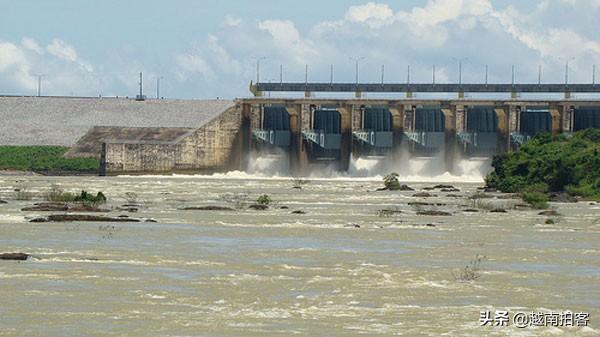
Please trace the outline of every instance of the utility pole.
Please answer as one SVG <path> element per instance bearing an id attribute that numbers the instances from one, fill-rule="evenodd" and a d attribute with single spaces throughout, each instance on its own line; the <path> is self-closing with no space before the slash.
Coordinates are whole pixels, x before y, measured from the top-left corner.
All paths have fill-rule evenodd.
<path id="1" fill-rule="evenodd" d="M 37 96 L 40 97 L 41 97 L 42 85 L 42 80 L 44 76 L 44 74 L 37 74 L 38 81 Z"/>
<path id="2" fill-rule="evenodd" d="M 161 76 L 157 76 L 156 93 L 156 99 L 160 99 L 160 80 L 165 78 Z"/>

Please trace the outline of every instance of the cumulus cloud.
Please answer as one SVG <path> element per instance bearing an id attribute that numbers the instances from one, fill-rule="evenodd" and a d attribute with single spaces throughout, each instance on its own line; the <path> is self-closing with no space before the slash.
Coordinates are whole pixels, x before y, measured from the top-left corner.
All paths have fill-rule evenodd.
<path id="1" fill-rule="evenodd" d="M 284 81 L 303 81 L 305 65 L 309 65 L 309 80 L 328 81 L 330 65 L 335 63 L 337 81 L 353 81 L 354 65 L 349 57 L 364 56 L 361 66 L 361 80 L 378 82 L 381 65 L 385 63 L 386 81 L 405 81 L 407 65 L 411 64 L 413 81 L 426 82 L 431 80 L 431 68 L 436 65 L 438 82 L 457 80 L 457 58 L 469 58 L 463 64 L 463 80 L 476 82 L 482 81 L 484 65 L 489 65 L 490 81 L 509 82 L 511 65 L 517 65 L 518 81 L 536 81 L 538 64 L 544 65 L 545 81 L 561 81 L 565 59 L 576 58 L 571 64 L 572 80 L 581 82 L 590 80 L 589 71 L 593 63 L 600 64 L 600 34 L 596 19 L 600 14 L 600 0 L 543 0 L 536 2 L 499 2 L 488 0 L 427 0 L 414 7 L 382 0 L 365 1 L 361 4 L 351 6 L 339 13 L 332 13 L 330 19 L 314 23 L 308 27 L 295 20 L 274 18 L 252 20 L 232 14 L 225 16 L 213 30 L 193 41 L 169 51 L 173 56 L 169 65 L 160 70 L 165 77 L 173 78 L 178 91 L 195 97 L 248 95 L 247 85 L 255 76 L 256 59 L 266 57 L 261 64 L 261 78 L 266 81 L 279 79 L 279 65 L 283 65 Z M 0 40 L 0 85 L 26 91 L 35 86 L 35 73 L 56 73 L 46 79 L 48 88 L 70 92 L 69 87 L 87 87 L 77 78 L 92 76 L 114 66 L 115 62 L 107 58 L 94 65 L 81 56 L 76 47 L 58 37 L 45 44 L 24 36 L 20 44 Z M 135 84 L 133 71 L 109 75 L 103 86 L 127 81 L 127 91 Z M 128 60 L 121 69 L 144 69 L 144 59 L 132 64 L 138 53 L 124 53 L 117 58 Z"/>
<path id="2" fill-rule="evenodd" d="M 43 48 L 39 46 L 39 44 L 33 39 L 28 37 L 24 37 L 21 42 L 22 46 L 26 49 L 32 51 L 33 51 L 39 54 L 43 54 L 44 52 Z"/>

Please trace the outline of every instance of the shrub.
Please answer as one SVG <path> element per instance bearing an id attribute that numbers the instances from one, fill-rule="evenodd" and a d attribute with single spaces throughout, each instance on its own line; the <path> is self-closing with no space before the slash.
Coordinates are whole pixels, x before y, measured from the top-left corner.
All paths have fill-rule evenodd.
<path id="1" fill-rule="evenodd" d="M 259 196 L 256 201 L 257 204 L 262 205 L 268 206 L 269 205 L 272 203 L 272 199 L 268 195 L 264 194 L 264 195 Z"/>
<path id="2" fill-rule="evenodd" d="M 400 190 L 401 186 L 398 179 L 399 175 L 399 174 L 394 172 L 387 175 L 383 178 L 384 185 L 387 190 Z"/>
<path id="3" fill-rule="evenodd" d="M 474 259 L 467 264 L 463 269 L 456 273 L 452 272 L 453 277 L 455 281 L 467 282 L 468 281 L 475 281 L 481 277 L 481 263 L 488 258 L 485 256 L 476 255 Z"/>
<path id="4" fill-rule="evenodd" d="M 538 192 L 524 192 L 522 195 L 523 200 L 528 203 L 533 207 L 537 209 L 546 209 L 550 206 L 548 204 L 549 198 L 546 194 Z"/>
<path id="5" fill-rule="evenodd" d="M 75 196 L 73 201 L 76 202 L 89 206 L 95 206 L 106 203 L 107 199 L 103 193 L 99 192 L 95 195 L 91 194 L 84 190 L 82 190 L 80 194 L 80 195 Z"/>

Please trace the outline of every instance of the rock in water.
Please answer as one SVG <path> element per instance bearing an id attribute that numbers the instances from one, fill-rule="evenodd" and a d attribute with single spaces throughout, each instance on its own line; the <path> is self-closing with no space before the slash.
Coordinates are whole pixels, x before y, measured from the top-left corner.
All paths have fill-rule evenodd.
<path id="1" fill-rule="evenodd" d="M 3 200 L 0 199 L 0 204 L 7 204 L 7 202 Z"/>
<path id="2" fill-rule="evenodd" d="M 1 253 L 0 256 L 0 260 L 8 260 L 23 261 L 28 259 L 29 255 L 30 254 L 20 253 Z"/>
<path id="3" fill-rule="evenodd" d="M 507 211 L 506 210 L 501 208 L 496 208 L 498 209 L 494 209 L 489 212 L 493 213 L 507 213 Z"/>
<path id="4" fill-rule="evenodd" d="M 257 204 L 253 204 L 249 206 L 249 209 L 258 210 L 265 210 L 269 208 L 267 205 Z"/>
<path id="5" fill-rule="evenodd" d="M 186 207 L 179 210 L 192 211 L 234 211 L 234 209 L 229 207 L 221 206 L 202 206 L 198 207 Z"/>
<path id="6" fill-rule="evenodd" d="M 31 222 L 72 222 L 76 221 L 87 222 L 140 222 L 140 219 L 126 218 L 117 218 L 101 216 L 80 214 L 54 214 L 49 216 L 45 218 L 37 218 L 30 221 Z"/>
<path id="7" fill-rule="evenodd" d="M 421 215 L 438 216 L 451 216 L 452 214 L 448 212 L 442 211 L 431 210 L 427 211 L 421 211 L 417 212 L 417 215 Z"/>
<path id="8" fill-rule="evenodd" d="M 560 216 L 562 215 L 555 210 L 547 210 L 539 213 L 539 215 L 546 216 Z"/>
<path id="9" fill-rule="evenodd" d="M 426 198 L 430 197 L 434 197 L 437 195 L 433 195 L 429 193 L 425 192 L 420 192 L 415 194 L 414 193 L 413 197 L 421 197 Z"/>

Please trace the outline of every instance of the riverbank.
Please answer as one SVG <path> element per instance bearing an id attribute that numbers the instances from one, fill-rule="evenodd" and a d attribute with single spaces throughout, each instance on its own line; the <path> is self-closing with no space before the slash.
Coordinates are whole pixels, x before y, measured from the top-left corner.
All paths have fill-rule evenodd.
<path id="1" fill-rule="evenodd" d="M 69 147 L 59 146 L 0 146 L 0 174 L 5 175 L 14 175 L 18 173 L 25 175 L 31 175 L 35 174 L 46 175 L 85 175 L 98 174 L 99 168 L 99 160 L 95 158 L 68 158 L 64 157 L 65 153 L 69 150 Z"/>

